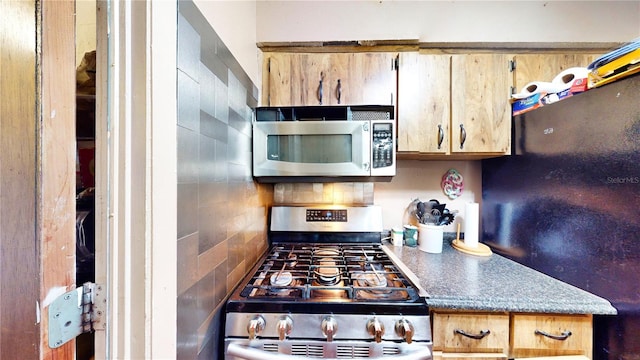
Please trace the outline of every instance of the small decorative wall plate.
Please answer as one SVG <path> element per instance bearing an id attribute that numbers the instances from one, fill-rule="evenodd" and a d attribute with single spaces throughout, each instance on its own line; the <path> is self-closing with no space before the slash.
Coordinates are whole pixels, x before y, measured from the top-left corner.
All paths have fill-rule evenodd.
<path id="1" fill-rule="evenodd" d="M 451 200 L 455 199 L 461 195 L 464 187 L 463 178 L 461 174 L 455 169 L 451 169 L 446 173 L 445 173 L 442 179 L 441 186 L 445 195 L 447 195 Z"/>

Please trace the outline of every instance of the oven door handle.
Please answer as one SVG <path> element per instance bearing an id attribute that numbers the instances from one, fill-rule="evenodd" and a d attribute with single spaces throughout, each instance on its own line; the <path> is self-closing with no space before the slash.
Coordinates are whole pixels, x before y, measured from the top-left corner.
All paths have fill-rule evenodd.
<path id="1" fill-rule="evenodd" d="M 308 360 L 308 358 L 299 356 L 268 352 L 246 346 L 242 346 L 241 344 L 231 342 L 227 348 L 227 354 L 235 356 L 247 360 Z M 416 351 L 395 356 L 387 356 L 378 358 L 378 359 L 391 360 L 422 360 L 431 359 L 431 351 L 427 346 Z M 373 360 L 377 358 L 369 358 Z"/>

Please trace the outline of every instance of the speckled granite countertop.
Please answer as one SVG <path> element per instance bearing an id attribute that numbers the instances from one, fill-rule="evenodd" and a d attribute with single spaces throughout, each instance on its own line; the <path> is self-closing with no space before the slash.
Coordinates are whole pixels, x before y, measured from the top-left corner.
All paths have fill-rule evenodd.
<path id="1" fill-rule="evenodd" d="M 427 302 L 430 307 L 461 310 L 554 313 L 593 314 L 616 314 L 616 310 L 607 300 L 551 277 L 494 253 L 486 257 L 465 254 L 451 247 L 450 240 L 445 240 L 442 253 L 434 254 L 424 252 L 415 247 L 397 247 L 386 245 L 389 251 L 394 254 L 417 276 L 420 284 L 428 294 Z"/>

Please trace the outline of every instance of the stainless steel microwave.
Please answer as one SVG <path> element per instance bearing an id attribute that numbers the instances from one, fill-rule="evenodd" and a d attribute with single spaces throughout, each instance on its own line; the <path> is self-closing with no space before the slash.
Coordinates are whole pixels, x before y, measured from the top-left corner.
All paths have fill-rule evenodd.
<path id="1" fill-rule="evenodd" d="M 396 174 L 396 132 L 393 117 L 393 107 L 307 107 L 285 108 L 258 108 L 253 126 L 253 176 L 260 182 L 295 182 L 388 181 Z"/>

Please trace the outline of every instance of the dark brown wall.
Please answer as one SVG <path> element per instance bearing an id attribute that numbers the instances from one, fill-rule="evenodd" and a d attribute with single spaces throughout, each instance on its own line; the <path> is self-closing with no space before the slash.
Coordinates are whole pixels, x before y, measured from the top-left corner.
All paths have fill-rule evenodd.
<path id="1" fill-rule="evenodd" d="M 178 264 L 177 351 L 178 359 L 217 359 L 221 353 L 222 309 L 225 299 L 266 249 L 266 220 L 268 205 L 272 198 L 272 186 L 255 184 L 251 175 L 251 131 L 252 109 L 257 104 L 258 90 L 194 4 L 189 1 L 180 1 L 178 20 L 178 67 L 177 71 L 178 107 L 177 133 L 178 187 Z"/>

